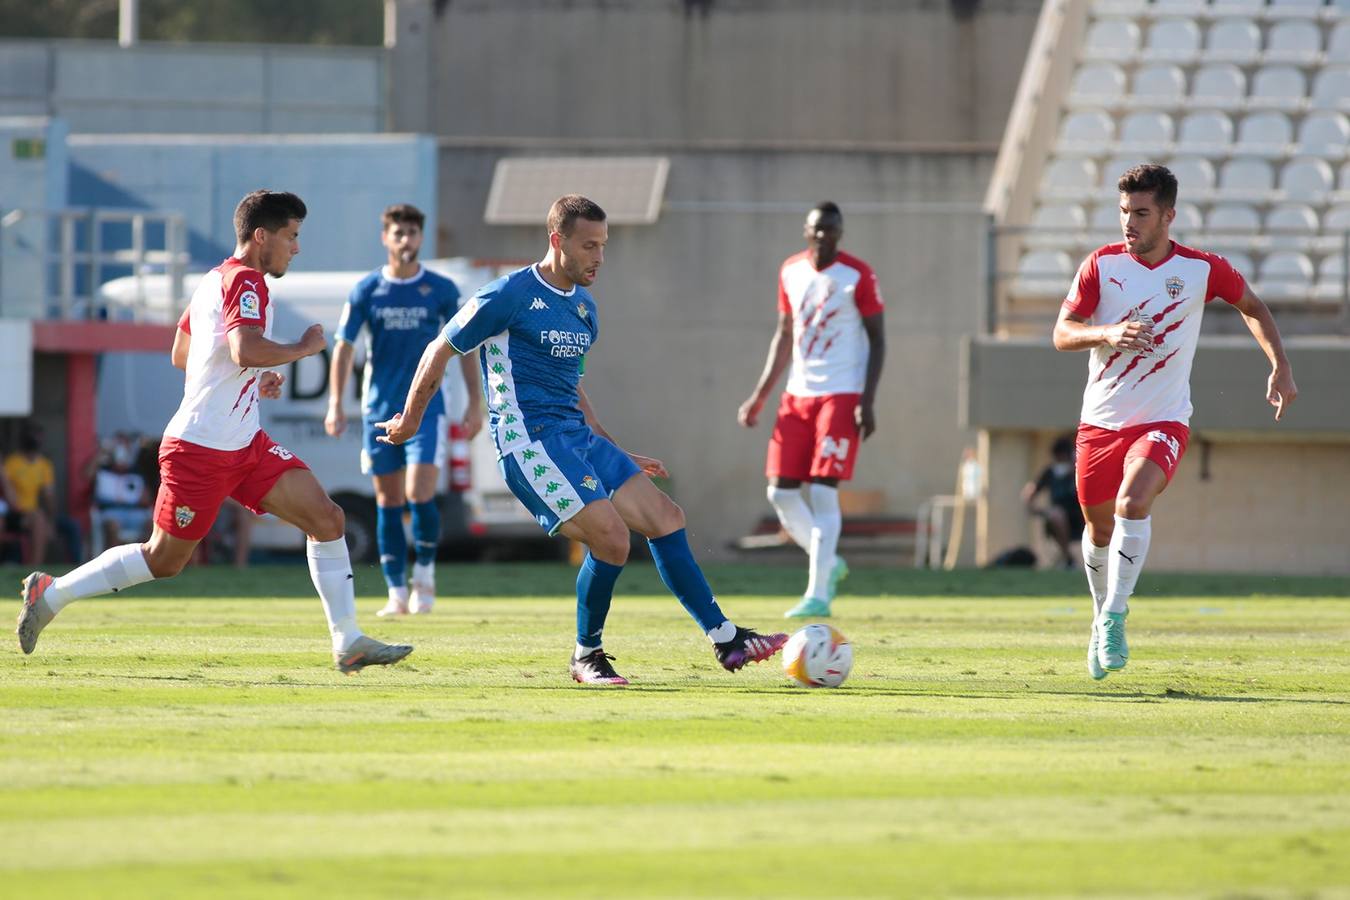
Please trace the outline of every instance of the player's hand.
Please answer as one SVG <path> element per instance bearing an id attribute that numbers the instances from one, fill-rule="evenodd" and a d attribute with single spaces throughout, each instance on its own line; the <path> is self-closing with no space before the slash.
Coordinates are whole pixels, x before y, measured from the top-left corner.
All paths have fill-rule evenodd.
<path id="1" fill-rule="evenodd" d="M 344 410 L 339 406 L 329 406 L 324 422 L 325 431 L 328 435 L 336 437 L 341 436 L 345 431 L 347 424 L 347 419 Z"/>
<path id="2" fill-rule="evenodd" d="M 1273 370 L 1268 380 L 1267 400 L 1270 404 L 1276 408 L 1275 420 L 1279 422 L 1287 407 L 1297 398 L 1298 390 L 1290 371 L 1286 368 Z"/>
<path id="3" fill-rule="evenodd" d="M 654 478 L 669 478 L 669 473 L 663 462 L 657 459 L 636 454 L 630 453 L 629 456 L 647 476 Z"/>
<path id="4" fill-rule="evenodd" d="M 739 408 L 737 417 L 739 424 L 748 428 L 752 428 L 756 426 L 764 402 L 754 397 L 752 397 L 744 402 Z"/>
<path id="5" fill-rule="evenodd" d="M 873 406 L 869 403 L 859 403 L 855 410 L 855 422 L 859 428 L 862 440 L 865 440 L 873 434 L 876 428 L 876 420 Z"/>
<path id="6" fill-rule="evenodd" d="M 327 340 L 324 334 L 324 330 L 322 324 L 314 323 L 306 329 L 299 342 L 300 347 L 306 356 L 317 354 L 327 348 Z"/>
<path id="7" fill-rule="evenodd" d="M 465 440 L 472 440 L 482 429 L 484 422 L 484 416 L 481 404 L 477 403 L 470 403 L 461 425 Z"/>
<path id="8" fill-rule="evenodd" d="M 1107 344 L 1113 348 L 1121 351 L 1138 352 L 1153 348 L 1154 335 L 1151 323 L 1139 321 L 1124 321 L 1108 327 L 1104 331 L 1104 338 Z"/>
<path id="9" fill-rule="evenodd" d="M 259 395 L 265 399 L 279 399 L 281 395 L 281 387 L 285 381 L 285 376 L 278 372 L 269 370 L 263 372 L 259 379 Z"/>
<path id="10" fill-rule="evenodd" d="M 416 434 L 420 422 L 415 423 L 403 418 L 402 413 L 396 413 L 388 420 L 383 422 L 375 423 L 375 428 L 387 432 L 377 436 L 375 441 L 392 445 L 399 445 L 404 443 Z"/>

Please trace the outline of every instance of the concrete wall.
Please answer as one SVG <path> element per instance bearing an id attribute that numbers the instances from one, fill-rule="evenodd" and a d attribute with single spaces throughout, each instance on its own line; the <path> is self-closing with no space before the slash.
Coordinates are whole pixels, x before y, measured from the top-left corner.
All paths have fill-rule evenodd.
<path id="1" fill-rule="evenodd" d="M 927 495 L 949 492 L 962 447 L 973 438 L 957 426 L 960 336 L 976 329 L 982 293 L 983 219 L 978 206 L 993 155 L 673 151 L 665 206 L 655 226 L 613 226 L 605 265 L 594 289 L 601 311 L 601 338 L 588 360 L 587 390 L 608 429 L 633 450 L 663 457 L 674 474 L 671 492 L 685 507 L 700 550 L 718 552 L 770 510 L 764 497 L 763 462 L 770 426 L 746 432 L 735 421 L 737 407 L 750 392 L 763 364 L 776 318 L 776 276 L 782 258 L 801 249 L 804 214 L 817 201 L 831 197 L 842 205 L 846 219 L 844 247 L 875 265 L 887 306 L 888 359 L 878 402 L 879 432 L 864 446 L 854 488 L 884 491 L 889 512 L 910 516 Z M 443 146 L 439 179 L 442 220 L 439 254 L 535 260 L 545 249 L 542 208 L 538 227 L 484 225 L 481 220 L 493 165 L 500 156 L 523 152 L 510 146 L 463 147 Z"/>
<path id="2" fill-rule="evenodd" d="M 410 38 L 394 51 L 396 73 L 400 54 L 410 53 L 432 67 L 430 124 L 424 123 L 425 107 L 395 105 L 394 129 L 428 129 L 440 135 L 590 137 L 680 140 L 999 142 L 1042 0 L 978 0 L 951 4 L 937 0 L 708 0 L 696 3 L 677 0 L 457 0 L 445 6 L 428 43 Z"/>
<path id="3" fill-rule="evenodd" d="M 112 42 L 0 40 L 0 115 L 56 115 L 67 121 L 73 133 L 217 133 L 221 134 L 379 132 L 385 127 L 384 53 L 383 49 L 301 47 L 278 45 L 187 45 L 147 43 L 124 49 Z"/>
<path id="4" fill-rule="evenodd" d="M 0 218 L 15 210 L 59 209 L 68 205 L 69 173 L 66 124 L 58 119 L 31 116 L 0 118 Z M 30 215 L 0 229 L 0 318 L 33 318 L 45 315 L 49 271 L 43 260 L 53 244 L 54 231 L 47 219 L 39 215 Z"/>

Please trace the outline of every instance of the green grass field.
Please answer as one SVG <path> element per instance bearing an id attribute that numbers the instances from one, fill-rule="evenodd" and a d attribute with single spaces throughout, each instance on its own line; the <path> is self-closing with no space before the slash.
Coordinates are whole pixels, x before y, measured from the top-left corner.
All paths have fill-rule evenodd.
<path id="1" fill-rule="evenodd" d="M 633 565 L 621 580 L 605 643 L 633 685 L 620 691 L 574 687 L 565 670 L 573 628 L 572 573 L 559 565 L 440 567 L 443 600 L 432 618 L 376 621 L 383 587 L 374 568 L 358 573 L 363 624 L 374 635 L 418 645 L 407 664 L 344 679 L 331 668 L 321 610 L 299 562 L 249 570 L 195 569 L 176 580 L 70 606 L 26 658 L 12 639 L 0 670 L 0 895 L 11 897 L 808 897 L 1345 897 L 1350 884 L 1350 580 L 1146 575 L 1131 615 L 1131 668 L 1097 685 L 1083 671 L 1088 605 L 1077 573 L 855 571 L 834 621 L 855 644 L 855 671 L 842 689 L 815 692 L 790 685 L 775 661 L 730 676 L 716 666 L 708 645 L 647 566 Z M 778 627 L 803 575 L 795 569 L 728 565 L 709 569 L 726 611 L 749 625 Z"/>

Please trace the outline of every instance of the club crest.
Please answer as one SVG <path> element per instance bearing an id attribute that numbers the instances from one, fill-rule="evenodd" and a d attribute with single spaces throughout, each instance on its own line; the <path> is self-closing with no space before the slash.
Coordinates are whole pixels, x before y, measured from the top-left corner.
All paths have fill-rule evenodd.
<path id="1" fill-rule="evenodd" d="M 193 520 L 195 516 L 195 511 L 186 506 L 177 506 L 175 509 L 175 522 L 180 529 L 185 529 Z"/>
<path id="2" fill-rule="evenodd" d="M 1184 280 L 1177 276 L 1172 276 L 1165 280 L 1165 288 L 1170 298 L 1174 300 L 1178 298 L 1185 285 Z"/>
<path id="3" fill-rule="evenodd" d="M 577 304 L 577 313 L 580 318 L 584 319 L 588 318 L 588 312 L 584 304 Z"/>
<path id="4" fill-rule="evenodd" d="M 597 489 L 598 483 L 596 479 L 591 475 L 587 475 L 582 481 L 581 483 L 584 488 L 590 491 L 594 491 Z"/>

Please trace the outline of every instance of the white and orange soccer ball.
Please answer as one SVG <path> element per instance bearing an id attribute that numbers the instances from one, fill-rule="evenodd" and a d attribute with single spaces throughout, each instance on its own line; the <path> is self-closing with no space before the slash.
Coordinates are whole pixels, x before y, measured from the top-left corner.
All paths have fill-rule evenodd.
<path id="1" fill-rule="evenodd" d="M 782 651 L 783 666 L 788 676 L 802 685 L 810 687 L 837 687 L 846 679 L 851 669 L 853 658 L 852 648 L 847 639 L 838 630 L 827 624 L 815 623 L 798 630 L 789 640 Z"/>

